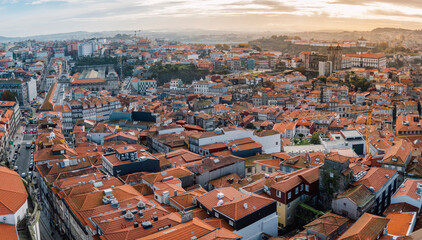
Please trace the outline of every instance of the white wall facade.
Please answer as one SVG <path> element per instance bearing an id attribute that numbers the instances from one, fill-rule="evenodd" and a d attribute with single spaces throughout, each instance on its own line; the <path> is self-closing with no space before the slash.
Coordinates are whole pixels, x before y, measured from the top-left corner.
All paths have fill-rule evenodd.
<path id="1" fill-rule="evenodd" d="M 261 239 L 261 235 L 262 233 L 266 233 L 273 236 L 277 236 L 278 234 L 278 218 L 276 212 L 274 212 L 274 213 L 263 218 L 248 226 L 237 231 L 233 231 L 234 233 L 239 235 L 243 237 L 242 239 L 245 240 L 259 240 Z"/>

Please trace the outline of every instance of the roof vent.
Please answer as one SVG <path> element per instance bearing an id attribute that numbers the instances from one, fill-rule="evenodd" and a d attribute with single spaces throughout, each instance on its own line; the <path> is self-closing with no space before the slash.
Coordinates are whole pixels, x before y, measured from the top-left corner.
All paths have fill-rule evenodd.
<path id="1" fill-rule="evenodd" d="M 143 217 L 143 213 L 144 212 L 140 211 L 138 213 L 140 217 Z"/>
<path id="2" fill-rule="evenodd" d="M 369 188 L 371 191 L 372 192 L 376 191 L 375 190 L 374 187 L 370 186 Z"/>
<path id="3" fill-rule="evenodd" d="M 385 176 L 388 180 L 389 176 L 387 173 Z"/>
<path id="4" fill-rule="evenodd" d="M 152 227 L 152 223 L 149 221 L 145 221 L 141 223 L 142 227 L 145 229 L 153 228 Z"/>
<path id="5" fill-rule="evenodd" d="M 134 222 L 134 228 L 138 228 L 139 227 L 139 223 L 138 222 Z"/>
<path id="6" fill-rule="evenodd" d="M 224 202 L 221 198 L 217 203 L 217 206 L 220 206 L 224 204 Z"/>
<path id="7" fill-rule="evenodd" d="M 246 203 L 244 203 L 243 206 L 246 210 L 248 208 L 248 204 Z"/>
<path id="8" fill-rule="evenodd" d="M 154 216 L 152 217 L 153 221 L 158 221 L 158 216 Z"/>
<path id="9" fill-rule="evenodd" d="M 173 180 L 173 176 L 171 176 L 161 179 L 161 183 L 162 182 Z"/>
<path id="10" fill-rule="evenodd" d="M 128 221 L 130 221 L 134 220 L 134 216 L 131 211 L 127 211 L 125 215 L 124 214 L 124 218 Z"/>
<path id="11" fill-rule="evenodd" d="M 118 208 L 119 207 L 119 203 L 116 199 L 112 199 L 111 202 L 110 201 L 112 207 L 114 208 Z"/>
<path id="12" fill-rule="evenodd" d="M 140 210 L 144 210 L 146 208 L 146 204 L 141 200 L 139 200 L 138 204 L 137 202 L 137 206 Z"/>
<path id="13" fill-rule="evenodd" d="M 105 205 L 110 203 L 110 202 L 109 198 L 105 197 L 103 197 L 102 202 L 103 200 L 103 204 L 105 204 Z"/>
<path id="14" fill-rule="evenodd" d="M 217 198 L 220 199 L 224 198 L 224 193 L 219 192 L 218 194 L 217 192 Z"/>
<path id="15" fill-rule="evenodd" d="M 221 161 L 217 158 L 213 160 L 215 164 L 216 163 L 219 163 Z"/>
<path id="16" fill-rule="evenodd" d="M 269 178 L 271 176 L 269 174 L 265 174 L 265 178 Z"/>

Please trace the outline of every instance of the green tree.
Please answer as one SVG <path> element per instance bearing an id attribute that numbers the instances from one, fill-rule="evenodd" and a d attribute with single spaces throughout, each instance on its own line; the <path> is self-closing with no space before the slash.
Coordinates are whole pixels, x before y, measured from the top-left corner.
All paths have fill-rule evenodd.
<path id="1" fill-rule="evenodd" d="M 2 101 L 16 101 L 17 97 L 17 94 L 14 92 L 8 91 L 10 90 L 5 90 L 1 95 L 1 97 L 0 97 Z"/>
<path id="2" fill-rule="evenodd" d="M 162 85 L 167 82 L 168 82 L 173 78 L 179 78 L 186 84 L 190 84 L 194 80 L 198 80 L 204 77 L 210 73 L 207 69 L 199 69 L 196 65 L 192 64 L 168 64 L 164 65 L 160 62 L 149 68 L 147 75 L 148 77 L 156 79 L 158 85 Z"/>
<path id="3" fill-rule="evenodd" d="M 327 77 L 325 76 L 320 76 L 319 75 L 318 80 L 324 83 L 324 85 L 327 81 Z"/>
<path id="4" fill-rule="evenodd" d="M 226 44 L 216 44 L 215 46 L 218 50 L 222 51 L 220 50 L 226 50 L 226 51 L 230 50 L 230 45 Z"/>
<path id="5" fill-rule="evenodd" d="M 251 122 L 247 124 L 246 124 L 245 128 L 250 129 L 256 129 L 255 125 Z"/>
<path id="6" fill-rule="evenodd" d="M 314 132 L 312 135 L 310 142 L 312 144 L 320 144 L 319 132 L 318 134 L 318 132 Z"/>
<path id="7" fill-rule="evenodd" d="M 242 48 L 250 48 L 251 46 L 247 43 L 241 43 L 237 45 L 239 46 L 237 47 Z"/>

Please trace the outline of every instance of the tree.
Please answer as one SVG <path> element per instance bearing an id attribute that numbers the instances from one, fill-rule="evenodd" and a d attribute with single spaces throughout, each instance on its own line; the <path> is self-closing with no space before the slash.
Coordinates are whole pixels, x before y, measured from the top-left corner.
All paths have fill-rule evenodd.
<path id="1" fill-rule="evenodd" d="M 318 134 L 318 132 L 314 132 L 312 135 L 310 142 L 312 144 L 320 144 L 319 132 Z"/>
<path id="2" fill-rule="evenodd" d="M 245 126 L 245 128 L 250 129 L 256 129 L 255 125 L 251 122 L 249 123 Z"/>
<path id="3" fill-rule="evenodd" d="M 324 85 L 327 81 L 327 77 L 326 76 L 322 76 L 322 75 L 318 77 L 318 80 L 324 83 Z"/>
<path id="4" fill-rule="evenodd" d="M 215 46 L 218 50 L 222 51 L 220 50 L 226 50 L 226 51 L 230 50 L 230 45 L 226 44 L 216 44 Z"/>
<path id="5" fill-rule="evenodd" d="M 301 140 L 304 136 L 304 134 L 300 133 L 299 132 L 298 136 Z"/>
<path id="6" fill-rule="evenodd" d="M 5 90 L 1 95 L 1 97 L 0 97 L 2 101 L 16 101 L 17 97 L 17 94 L 14 92 L 8 91 L 10 90 Z"/>
<path id="7" fill-rule="evenodd" d="M 245 43 L 242 43 L 238 44 L 238 47 L 241 48 L 250 48 L 251 46 L 249 44 Z"/>

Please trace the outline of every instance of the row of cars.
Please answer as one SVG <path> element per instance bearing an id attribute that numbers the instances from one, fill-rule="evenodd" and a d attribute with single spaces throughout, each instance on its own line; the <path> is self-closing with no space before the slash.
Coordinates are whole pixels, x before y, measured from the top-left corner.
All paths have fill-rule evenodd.
<path id="1" fill-rule="evenodd" d="M 28 176 L 30 178 L 32 177 L 33 173 L 34 165 L 33 160 L 34 162 L 34 148 L 31 146 L 30 160 L 28 168 L 29 169 L 27 173 L 26 172 L 22 172 L 21 175 L 22 178 L 26 178 Z M 34 145 L 33 143 L 32 145 Z"/>
<path id="2" fill-rule="evenodd" d="M 37 129 L 35 128 L 31 129 L 29 129 L 24 132 L 24 134 L 37 134 Z"/>

